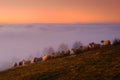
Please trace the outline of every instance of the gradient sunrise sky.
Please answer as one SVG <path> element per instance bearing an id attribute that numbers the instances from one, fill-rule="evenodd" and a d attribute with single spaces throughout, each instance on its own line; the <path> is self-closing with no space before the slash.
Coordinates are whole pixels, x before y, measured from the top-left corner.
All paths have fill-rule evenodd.
<path id="1" fill-rule="evenodd" d="M 120 23 L 120 0 L 0 0 L 0 23 Z"/>

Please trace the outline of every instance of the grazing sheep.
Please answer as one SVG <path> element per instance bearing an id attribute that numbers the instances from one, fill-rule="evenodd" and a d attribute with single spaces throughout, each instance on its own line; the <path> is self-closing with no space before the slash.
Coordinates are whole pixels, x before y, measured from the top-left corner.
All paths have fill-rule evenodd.
<path id="1" fill-rule="evenodd" d="M 37 57 L 34 57 L 31 61 L 31 63 L 36 63 L 37 61 Z"/>
<path id="2" fill-rule="evenodd" d="M 31 61 L 31 63 L 35 63 L 41 61 L 42 61 L 42 60 L 41 56 L 40 58 L 34 57 Z"/>
<path id="3" fill-rule="evenodd" d="M 42 57 L 42 61 L 46 61 L 50 59 L 52 57 L 49 55 L 45 55 L 43 56 Z"/>
<path id="4" fill-rule="evenodd" d="M 31 61 L 29 60 L 27 61 L 25 61 L 24 64 L 26 65 L 31 64 Z"/>
<path id="5" fill-rule="evenodd" d="M 100 48 L 102 46 L 100 44 L 96 44 L 96 48 Z"/>
<path id="6" fill-rule="evenodd" d="M 23 60 L 19 62 L 19 66 L 24 66 L 25 64 L 25 60 Z"/>
<path id="7" fill-rule="evenodd" d="M 19 66 L 22 66 L 22 61 L 20 61 L 19 64 Z"/>
<path id="8" fill-rule="evenodd" d="M 91 49 L 95 49 L 96 48 L 96 44 L 93 42 L 89 44 L 89 48 Z"/>
<path id="9" fill-rule="evenodd" d="M 27 60 L 23 60 L 19 62 L 19 66 L 24 66 L 32 63 L 31 62 L 30 60 L 26 61 Z"/>
<path id="10" fill-rule="evenodd" d="M 42 61 L 42 57 L 40 57 L 39 56 L 38 61 Z"/>
<path id="11" fill-rule="evenodd" d="M 57 54 L 55 52 L 51 54 L 51 57 L 52 59 L 57 58 Z"/>
<path id="12" fill-rule="evenodd" d="M 97 44 L 93 42 L 89 44 L 89 48 L 91 49 L 95 49 L 100 48 L 100 44 Z"/>
<path id="13" fill-rule="evenodd" d="M 14 63 L 13 67 L 17 67 L 18 66 L 17 63 Z"/>
<path id="14" fill-rule="evenodd" d="M 71 55 L 72 55 L 76 54 L 76 49 L 71 49 Z"/>
<path id="15" fill-rule="evenodd" d="M 65 50 L 61 52 L 65 55 L 63 56 L 66 56 L 70 55 L 70 50 Z"/>
<path id="16" fill-rule="evenodd" d="M 89 50 L 89 46 L 80 46 L 80 48 L 82 52 L 87 51 Z"/>
<path id="17" fill-rule="evenodd" d="M 110 40 L 102 40 L 101 43 L 102 46 L 107 46 L 111 45 L 111 44 Z"/>
<path id="18" fill-rule="evenodd" d="M 78 54 L 82 53 L 81 49 L 80 48 L 78 49 L 74 49 L 73 47 L 71 54 Z"/>
<path id="19" fill-rule="evenodd" d="M 65 55 L 61 52 L 59 51 L 57 52 L 56 53 L 56 57 L 59 58 L 64 56 Z"/>

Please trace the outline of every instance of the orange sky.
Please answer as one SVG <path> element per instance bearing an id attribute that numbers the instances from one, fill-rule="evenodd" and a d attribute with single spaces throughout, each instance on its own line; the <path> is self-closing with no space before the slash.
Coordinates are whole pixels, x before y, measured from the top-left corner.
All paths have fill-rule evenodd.
<path id="1" fill-rule="evenodd" d="M 120 0 L 0 0 L 0 23 L 120 23 Z"/>

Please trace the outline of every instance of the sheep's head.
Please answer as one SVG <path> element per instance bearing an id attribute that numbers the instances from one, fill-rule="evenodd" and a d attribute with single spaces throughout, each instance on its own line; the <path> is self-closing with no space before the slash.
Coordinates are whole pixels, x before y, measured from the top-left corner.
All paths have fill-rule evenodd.
<path id="1" fill-rule="evenodd" d="M 101 40 L 101 43 L 105 42 L 103 41 L 105 40 Z"/>

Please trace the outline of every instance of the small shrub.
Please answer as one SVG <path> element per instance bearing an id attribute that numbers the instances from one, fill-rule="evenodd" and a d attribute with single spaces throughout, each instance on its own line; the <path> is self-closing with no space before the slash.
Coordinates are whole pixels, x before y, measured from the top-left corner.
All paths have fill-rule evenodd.
<path id="1" fill-rule="evenodd" d="M 118 38 L 114 39 L 113 44 L 114 45 L 120 45 L 120 39 L 116 39 Z"/>

